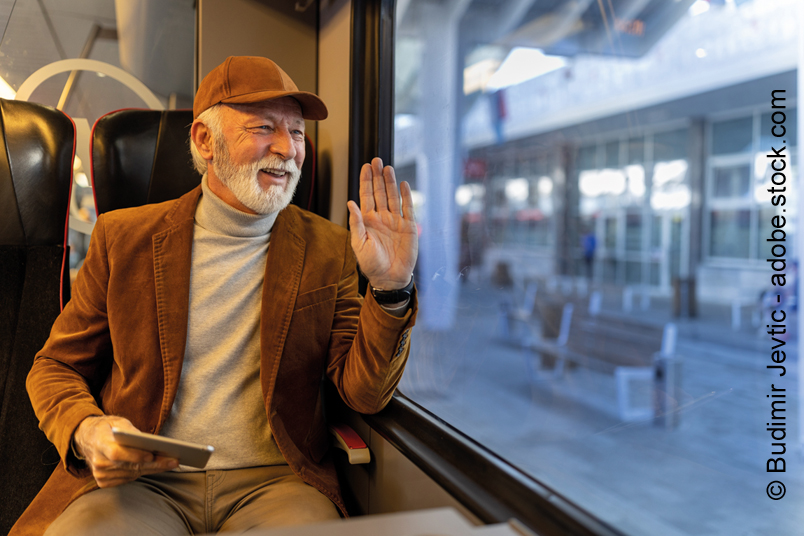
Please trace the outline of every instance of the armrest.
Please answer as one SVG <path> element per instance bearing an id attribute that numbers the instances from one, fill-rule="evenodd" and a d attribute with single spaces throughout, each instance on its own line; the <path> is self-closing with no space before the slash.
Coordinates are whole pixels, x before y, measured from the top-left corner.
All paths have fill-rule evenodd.
<path id="1" fill-rule="evenodd" d="M 349 464 L 364 464 L 369 463 L 371 458 L 369 449 L 365 443 L 360 437 L 352 428 L 345 424 L 339 423 L 329 425 L 329 431 L 334 437 L 333 446 L 347 452 Z"/>

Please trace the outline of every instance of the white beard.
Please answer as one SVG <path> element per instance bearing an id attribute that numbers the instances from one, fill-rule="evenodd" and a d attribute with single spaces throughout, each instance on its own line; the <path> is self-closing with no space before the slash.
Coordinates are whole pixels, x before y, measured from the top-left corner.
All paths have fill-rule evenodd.
<path id="1" fill-rule="evenodd" d="M 217 148 L 214 164 L 216 176 L 233 194 L 243 205 L 258 214 L 267 214 L 280 211 L 290 204 L 300 179 L 301 172 L 293 160 L 283 160 L 275 154 L 268 155 L 259 161 L 250 164 L 238 165 L 233 164 L 225 144 L 220 144 Z M 285 186 L 277 185 L 270 185 L 264 190 L 258 181 L 258 173 L 263 169 L 281 170 L 287 172 L 287 180 Z"/>

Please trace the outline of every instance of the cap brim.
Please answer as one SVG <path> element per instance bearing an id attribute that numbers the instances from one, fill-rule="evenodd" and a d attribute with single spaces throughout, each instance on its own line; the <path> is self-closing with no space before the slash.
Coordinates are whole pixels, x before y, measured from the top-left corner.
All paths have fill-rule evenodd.
<path id="1" fill-rule="evenodd" d="M 291 97 L 297 100 L 301 106 L 303 119 L 312 120 L 322 120 L 326 119 L 328 115 L 328 111 L 323 101 L 316 95 L 312 93 L 301 91 L 259 91 L 259 92 L 237 95 L 220 101 L 221 103 L 232 104 L 242 104 L 255 103 L 285 97 Z"/>

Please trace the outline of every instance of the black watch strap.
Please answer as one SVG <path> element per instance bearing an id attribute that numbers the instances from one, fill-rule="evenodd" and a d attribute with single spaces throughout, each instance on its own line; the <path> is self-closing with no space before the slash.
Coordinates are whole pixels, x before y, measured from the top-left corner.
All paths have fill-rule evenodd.
<path id="1" fill-rule="evenodd" d="M 410 299 L 413 293 L 414 285 L 413 277 L 411 276 L 410 282 L 404 288 L 393 290 L 384 290 L 375 288 L 370 285 L 371 292 L 375 300 L 379 304 L 384 305 L 400 303 Z"/>

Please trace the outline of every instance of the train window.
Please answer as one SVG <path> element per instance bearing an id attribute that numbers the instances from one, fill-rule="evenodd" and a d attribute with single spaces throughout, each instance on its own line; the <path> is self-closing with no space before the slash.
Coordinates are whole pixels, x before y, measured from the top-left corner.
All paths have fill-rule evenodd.
<path id="1" fill-rule="evenodd" d="M 799 413 L 797 370 L 771 360 L 771 345 L 798 354 L 797 215 L 798 154 L 797 57 L 801 5 L 794 0 L 667 0 L 593 2 L 448 1 L 411 0 L 396 3 L 394 162 L 414 183 L 421 244 L 417 272 L 420 309 L 411 357 L 399 390 L 406 396 L 483 445 L 549 489 L 624 534 L 754 534 L 799 532 L 800 516 L 795 498 L 804 490 L 804 480 L 793 468 L 797 442 L 782 418 Z M 769 334 L 770 318 L 786 318 Z"/>
<path id="2" fill-rule="evenodd" d="M 23 99 L 59 108 L 75 120 L 78 132 L 69 238 L 71 249 L 70 264 L 74 274 L 84 257 L 95 218 L 95 209 L 89 177 L 88 159 L 89 130 L 96 119 L 109 112 L 124 108 L 176 109 L 192 108 L 195 17 L 193 2 L 153 0 L 122 2 L 111 0 L 17 0 L 3 4 L 0 17 L 4 30 L 0 44 L 0 97 Z"/>

